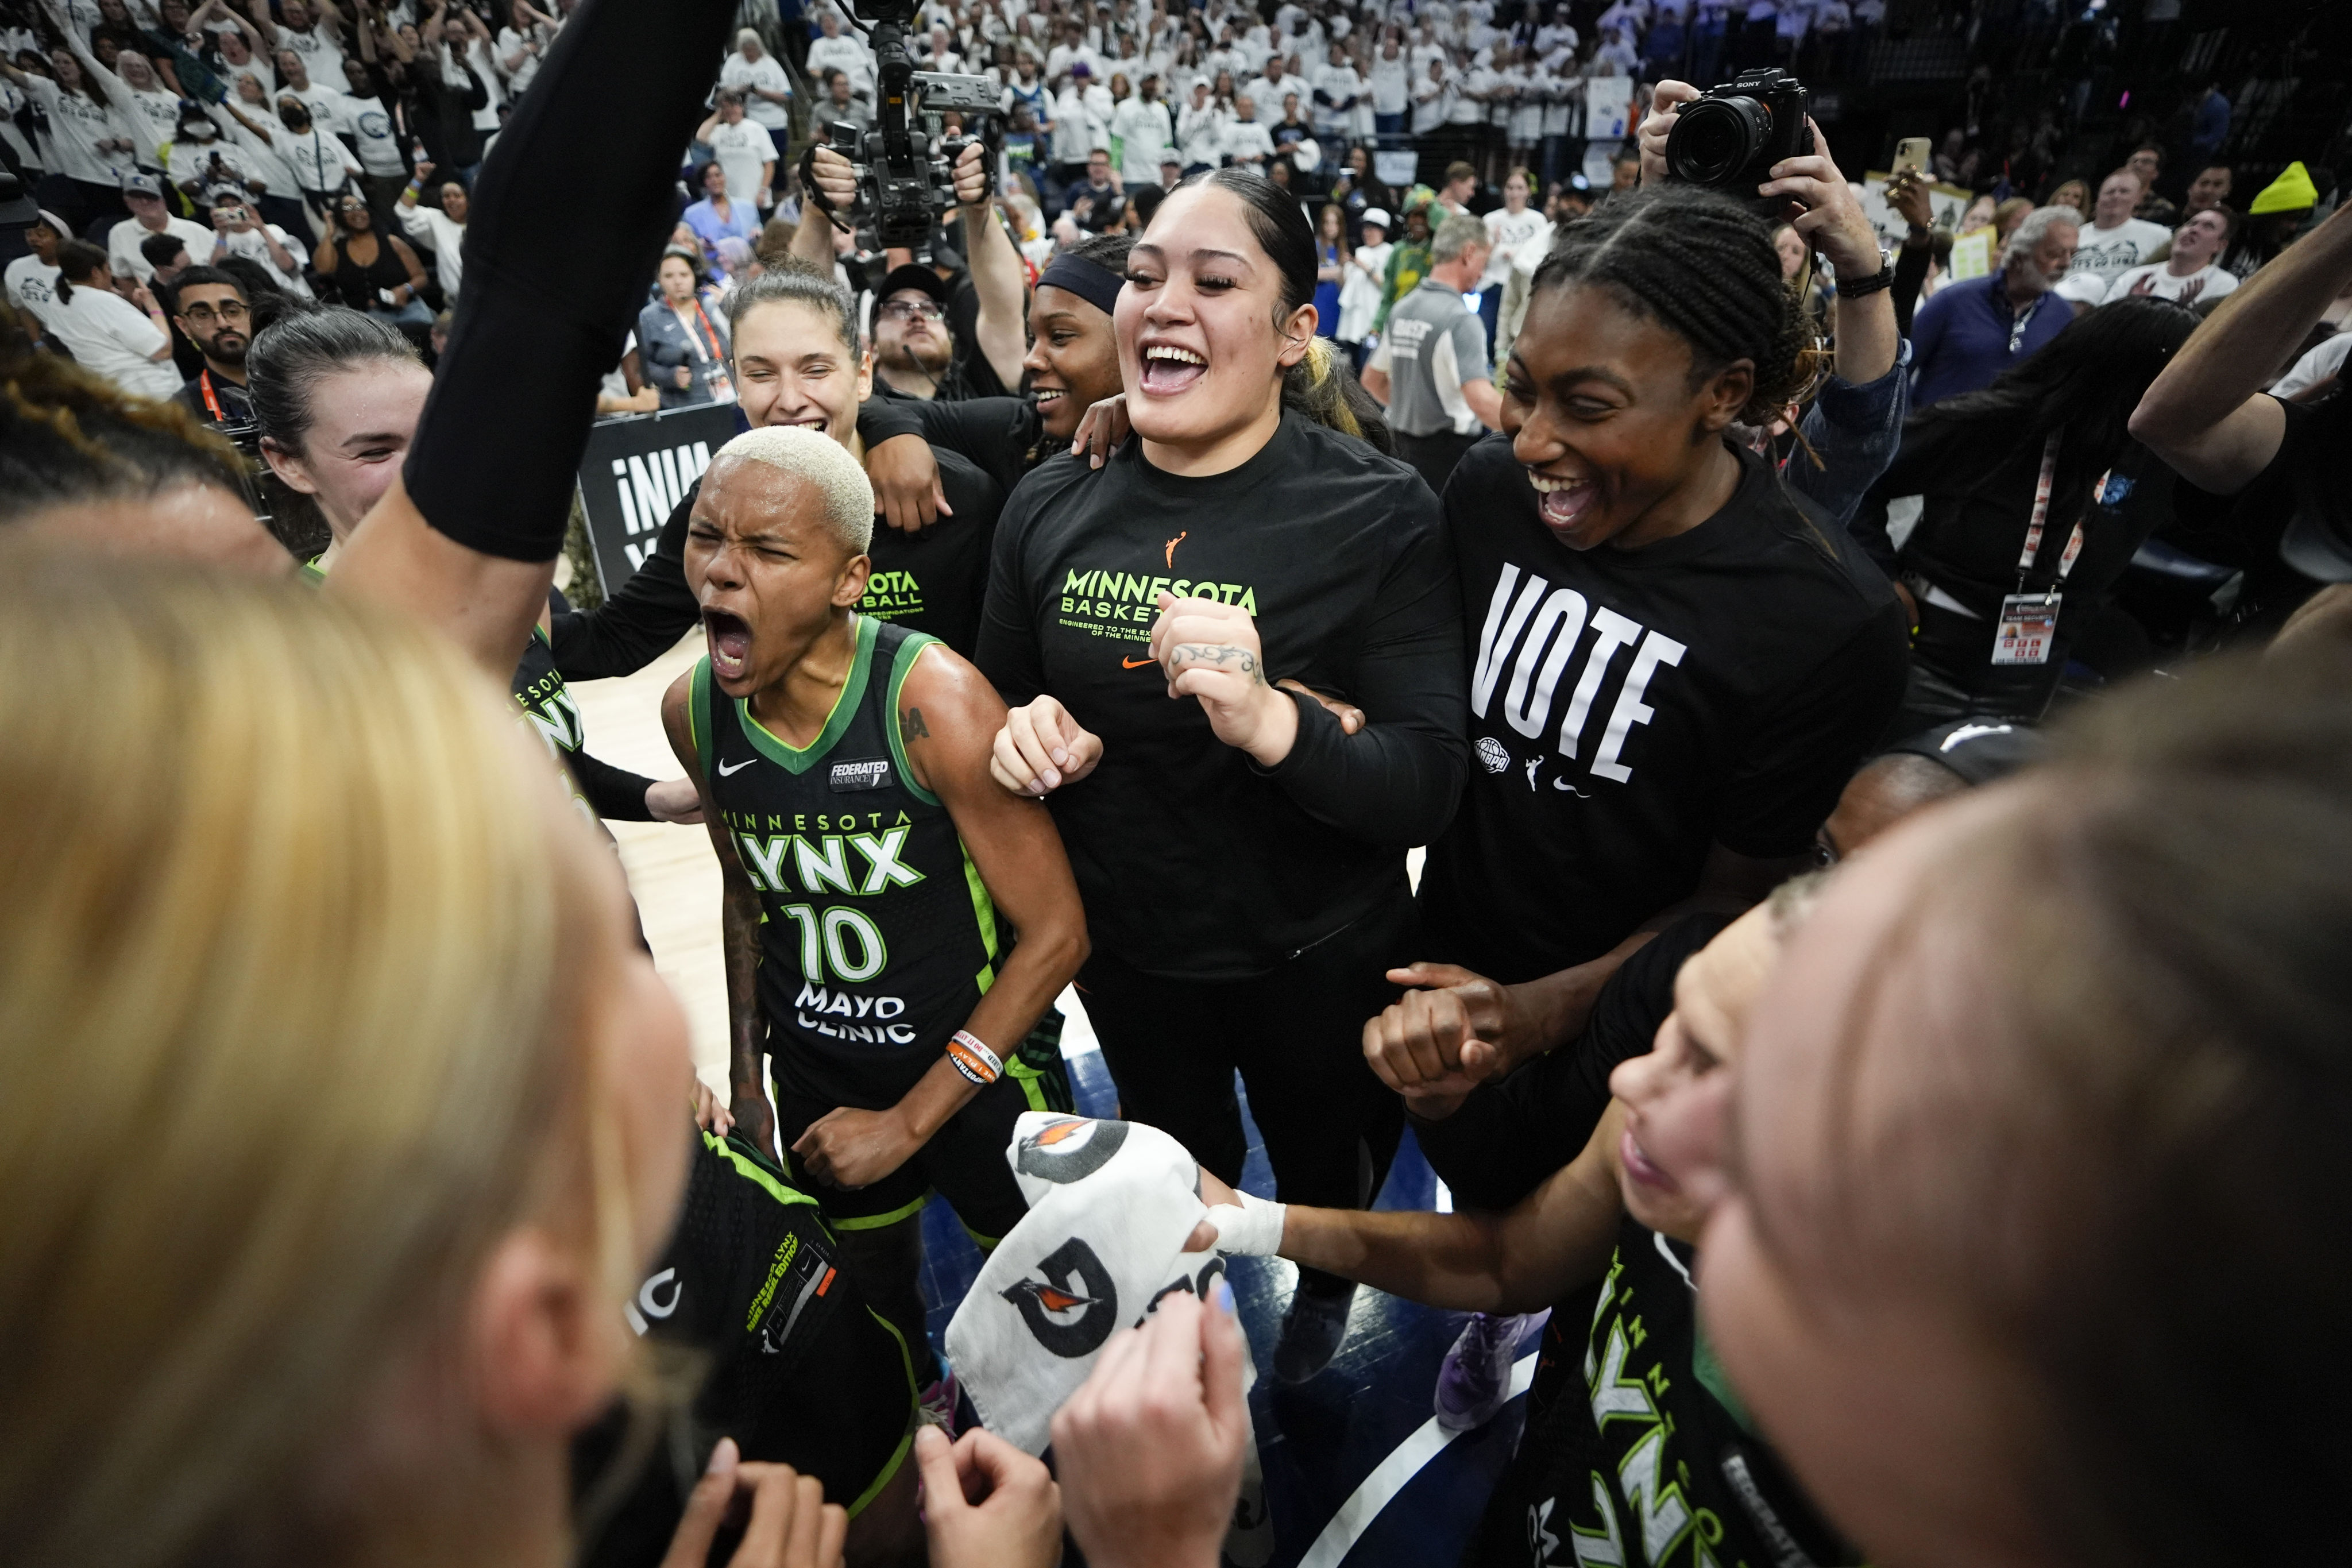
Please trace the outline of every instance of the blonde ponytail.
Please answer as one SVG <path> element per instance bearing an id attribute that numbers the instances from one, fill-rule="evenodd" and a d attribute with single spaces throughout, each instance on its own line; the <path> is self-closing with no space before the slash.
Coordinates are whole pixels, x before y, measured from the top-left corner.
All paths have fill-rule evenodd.
<path id="1" fill-rule="evenodd" d="M 1318 423 L 1370 444 L 1385 453 L 1392 453 L 1393 442 L 1377 403 L 1359 384 L 1350 368 L 1344 364 L 1331 341 L 1319 335 L 1310 337 L 1305 356 L 1285 373 L 1283 400 Z"/>

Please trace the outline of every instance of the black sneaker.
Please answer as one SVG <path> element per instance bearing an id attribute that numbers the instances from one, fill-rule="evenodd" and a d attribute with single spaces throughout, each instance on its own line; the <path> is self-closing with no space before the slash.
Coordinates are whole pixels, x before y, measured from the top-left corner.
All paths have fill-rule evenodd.
<path id="1" fill-rule="evenodd" d="M 1355 1286 L 1348 1281 L 1328 1286 L 1319 1282 L 1299 1286 L 1286 1313 L 1273 1361 L 1275 1374 L 1283 1384 L 1296 1385 L 1310 1380 L 1328 1366 L 1344 1339 Z"/>

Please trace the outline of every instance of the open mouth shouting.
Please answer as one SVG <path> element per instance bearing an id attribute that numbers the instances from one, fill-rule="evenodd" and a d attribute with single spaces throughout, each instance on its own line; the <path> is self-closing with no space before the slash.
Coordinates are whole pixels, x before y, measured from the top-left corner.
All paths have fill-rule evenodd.
<path id="1" fill-rule="evenodd" d="M 1149 342 L 1140 346 L 1142 391 L 1156 396 L 1171 396 L 1182 394 L 1205 375 L 1208 363 L 1204 355 L 1196 351 L 1166 342 Z"/>
<path id="2" fill-rule="evenodd" d="M 1539 515 L 1547 527 L 1565 539 L 1575 534 L 1595 507 L 1600 498 L 1600 486 L 1592 479 L 1552 476 L 1528 469 L 1528 479 L 1538 497 Z"/>
<path id="3" fill-rule="evenodd" d="M 748 679 L 752 635 L 749 623 L 741 616 L 722 609 L 706 608 L 701 613 L 713 673 L 722 684 Z"/>

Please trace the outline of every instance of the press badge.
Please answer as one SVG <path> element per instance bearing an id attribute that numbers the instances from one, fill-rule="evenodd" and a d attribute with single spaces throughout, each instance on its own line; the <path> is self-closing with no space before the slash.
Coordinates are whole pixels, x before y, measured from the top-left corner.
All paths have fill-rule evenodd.
<path id="1" fill-rule="evenodd" d="M 2049 661 L 2063 597 L 2062 594 L 2014 594 L 2002 599 L 1996 638 L 1990 662 L 1994 665 L 2042 665 Z"/>

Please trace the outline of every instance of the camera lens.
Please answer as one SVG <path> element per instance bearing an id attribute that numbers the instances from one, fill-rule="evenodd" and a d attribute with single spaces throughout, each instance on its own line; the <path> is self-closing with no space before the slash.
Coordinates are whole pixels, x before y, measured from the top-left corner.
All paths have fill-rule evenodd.
<path id="1" fill-rule="evenodd" d="M 1752 97 L 1706 98 L 1683 107 L 1668 139 L 1665 156 L 1670 177 L 1691 184 L 1718 187 L 1734 178 L 1769 142 L 1772 118 L 1769 108 Z"/>

